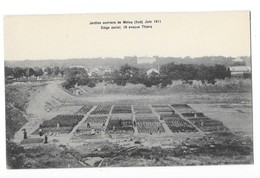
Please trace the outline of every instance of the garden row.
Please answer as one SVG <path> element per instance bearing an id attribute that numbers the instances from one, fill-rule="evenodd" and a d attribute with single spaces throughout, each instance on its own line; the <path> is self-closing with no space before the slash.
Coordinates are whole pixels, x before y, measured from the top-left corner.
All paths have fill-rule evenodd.
<path id="1" fill-rule="evenodd" d="M 182 113 L 182 116 L 187 119 L 201 130 L 205 132 L 224 131 L 228 130 L 227 129 L 223 124 L 222 122 L 208 118 L 203 113 L 195 111 L 195 110 L 188 105 L 186 104 L 173 104 L 175 105 L 170 105 L 179 112 Z"/>
<path id="2" fill-rule="evenodd" d="M 82 107 L 77 113 L 78 114 L 86 114 L 94 107 L 92 106 L 86 105 Z"/>
<path id="3" fill-rule="evenodd" d="M 215 120 L 211 119 L 207 117 L 202 113 L 183 113 L 184 118 L 185 117 L 200 129 L 205 132 L 223 131 L 226 131 L 227 129 L 223 124 L 222 122 Z"/>
<path id="4" fill-rule="evenodd" d="M 110 105 L 98 105 L 95 110 L 91 112 L 91 115 L 100 114 L 109 114 L 110 111 L 112 106 Z"/>
<path id="5" fill-rule="evenodd" d="M 103 129 L 104 129 L 105 124 L 108 118 L 108 116 L 89 116 L 84 123 L 83 123 L 77 128 L 76 133 L 79 134 L 91 134 L 91 130 L 94 129 L 95 131 L 95 133 L 100 133 L 103 127 Z"/>
<path id="6" fill-rule="evenodd" d="M 165 131 L 162 125 L 159 121 L 157 117 L 152 115 L 152 116 L 143 117 L 143 116 L 136 115 L 136 122 L 138 133 L 150 133 L 150 134 L 152 133 L 165 132 Z"/>
<path id="7" fill-rule="evenodd" d="M 192 125 L 188 122 L 183 119 L 177 114 L 174 114 L 170 116 L 164 116 L 163 119 L 171 131 L 175 133 L 178 132 L 197 132 L 197 129 Z"/>
<path id="8" fill-rule="evenodd" d="M 145 105 L 147 106 L 143 105 L 134 105 L 133 108 L 134 113 L 137 114 L 152 114 L 152 111 L 149 106 Z"/>
<path id="9" fill-rule="evenodd" d="M 57 115 L 57 116 L 53 118 L 50 120 L 46 120 L 41 124 L 40 125 L 38 129 L 33 132 L 33 135 L 38 134 L 39 134 L 40 129 L 42 130 L 43 134 L 47 133 L 48 135 L 59 134 L 66 134 L 70 133 L 75 126 L 82 120 L 84 116 L 82 115 Z"/>
<path id="10" fill-rule="evenodd" d="M 128 113 L 132 113 L 131 105 L 116 105 L 113 107 L 112 114 L 121 114 Z"/>
<path id="11" fill-rule="evenodd" d="M 133 120 L 131 115 L 127 115 L 123 116 L 112 116 L 109 120 L 106 130 L 107 133 L 125 133 L 129 132 L 133 133 L 134 132 L 133 125 Z"/>

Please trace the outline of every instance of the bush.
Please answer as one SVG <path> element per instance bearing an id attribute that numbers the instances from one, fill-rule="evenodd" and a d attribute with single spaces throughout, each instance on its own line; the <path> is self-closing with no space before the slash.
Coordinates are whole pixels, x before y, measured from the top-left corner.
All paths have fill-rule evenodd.
<path id="1" fill-rule="evenodd" d="M 92 88 L 96 86 L 95 82 L 92 80 L 90 80 L 87 85 L 88 87 Z"/>
<path id="2" fill-rule="evenodd" d="M 24 155 L 25 151 L 23 147 L 16 144 L 10 141 L 7 141 L 6 144 L 7 160 L 7 167 L 13 169 L 19 169 L 24 168 Z"/>

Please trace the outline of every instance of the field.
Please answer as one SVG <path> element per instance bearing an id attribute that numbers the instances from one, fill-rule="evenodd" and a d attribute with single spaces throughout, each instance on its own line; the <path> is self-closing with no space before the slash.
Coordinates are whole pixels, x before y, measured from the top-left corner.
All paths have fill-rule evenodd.
<path id="1" fill-rule="evenodd" d="M 14 141 L 25 148 L 25 162 L 27 168 L 84 167 L 107 167 L 130 166 L 160 166 L 238 164 L 253 164 L 252 121 L 252 106 L 249 99 L 250 93 L 174 93 L 162 95 L 139 95 L 109 94 L 77 97 L 69 95 L 56 85 L 52 83 L 42 87 L 28 102 L 28 107 L 24 109 L 31 118 L 16 132 Z M 49 143 L 43 145 L 42 137 L 38 136 L 40 123 L 44 133 L 48 134 Z M 28 133 L 28 139 L 22 140 L 22 131 L 25 127 Z M 95 129 L 95 135 L 91 134 L 91 129 Z M 51 109 L 46 110 L 45 104 Z"/>

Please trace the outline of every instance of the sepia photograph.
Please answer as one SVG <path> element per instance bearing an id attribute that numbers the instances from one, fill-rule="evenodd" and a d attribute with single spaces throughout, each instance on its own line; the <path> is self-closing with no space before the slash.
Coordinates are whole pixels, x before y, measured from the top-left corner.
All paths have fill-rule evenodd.
<path id="1" fill-rule="evenodd" d="M 6 162 L 7 169 L 79 168 L 104 167 L 164 167 L 218 165 L 254 165 L 253 132 L 252 74 L 251 55 L 251 36 L 250 11 L 224 11 L 219 12 L 107 13 L 47 15 L 4 15 L 4 63 Z"/>

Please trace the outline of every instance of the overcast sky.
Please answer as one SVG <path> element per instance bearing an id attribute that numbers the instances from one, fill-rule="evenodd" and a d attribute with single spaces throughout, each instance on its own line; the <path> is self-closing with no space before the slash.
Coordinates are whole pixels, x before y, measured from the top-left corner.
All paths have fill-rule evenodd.
<path id="1" fill-rule="evenodd" d="M 70 15 L 21 16 L 6 16 L 4 19 L 4 42 L 5 60 L 45 59 L 59 59 L 78 58 L 101 57 L 147 56 L 152 56 L 156 55 L 161 56 L 183 57 L 188 56 L 193 57 L 217 55 L 237 57 L 238 56 L 250 56 L 250 14 L 247 12 L 218 12 L 216 13 L 170 13 L 106 14 Z M 124 29 L 104 30 L 100 29 L 100 25 L 89 25 L 90 22 L 117 21 L 124 21 L 144 20 L 161 20 L 161 23 L 153 24 L 153 28 L 141 29 Z"/>

